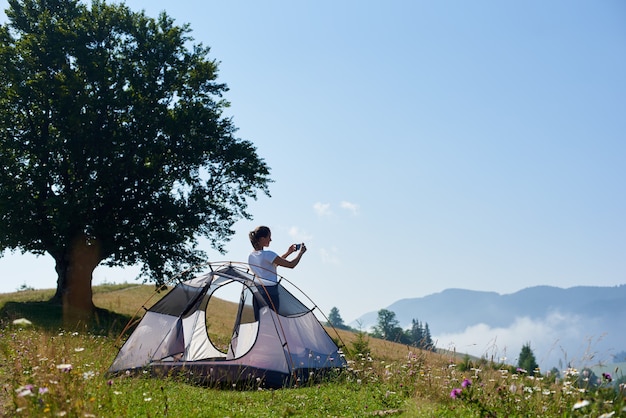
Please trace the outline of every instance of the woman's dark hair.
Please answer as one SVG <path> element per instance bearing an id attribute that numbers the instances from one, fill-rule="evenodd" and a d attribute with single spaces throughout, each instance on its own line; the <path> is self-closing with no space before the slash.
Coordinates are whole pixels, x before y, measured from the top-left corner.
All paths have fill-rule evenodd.
<path id="1" fill-rule="evenodd" d="M 260 249 L 259 240 L 261 238 L 269 237 L 271 232 L 269 227 L 265 226 L 259 226 L 254 230 L 249 233 L 249 238 L 252 245 L 255 250 L 262 250 L 262 246 Z"/>

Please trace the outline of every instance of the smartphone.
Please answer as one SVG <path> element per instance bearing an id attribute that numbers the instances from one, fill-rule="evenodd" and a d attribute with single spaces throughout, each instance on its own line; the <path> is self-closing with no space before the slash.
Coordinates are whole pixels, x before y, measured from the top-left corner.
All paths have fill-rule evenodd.
<path id="1" fill-rule="evenodd" d="M 301 248 L 302 244 L 296 244 L 296 251 L 299 251 Z"/>

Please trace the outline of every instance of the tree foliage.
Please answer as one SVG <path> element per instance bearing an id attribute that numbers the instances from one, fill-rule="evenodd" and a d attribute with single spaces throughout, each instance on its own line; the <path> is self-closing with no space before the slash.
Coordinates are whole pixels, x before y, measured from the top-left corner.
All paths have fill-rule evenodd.
<path id="1" fill-rule="evenodd" d="M 341 316 L 338 308 L 337 307 L 333 307 L 330 311 L 328 317 L 328 321 L 330 325 L 338 329 L 348 329 L 351 328 L 347 326 Z"/>
<path id="2" fill-rule="evenodd" d="M 428 323 L 423 323 L 417 319 L 413 319 L 411 327 L 408 331 L 408 335 L 412 345 L 419 348 L 426 350 L 434 350 L 435 348 L 431 335 Z"/>
<path id="3" fill-rule="evenodd" d="M 530 346 L 530 343 L 526 343 L 528 344 L 523 345 L 519 356 L 518 363 L 518 367 L 522 369 L 527 371 L 530 375 L 534 375 L 535 371 L 539 368 L 535 358 L 534 354 Z"/>
<path id="4" fill-rule="evenodd" d="M 374 326 L 372 334 L 374 337 L 383 339 L 393 341 L 399 332 L 402 332 L 402 328 L 399 326 L 399 322 L 396 318 L 396 314 L 390 310 L 384 309 L 378 310 L 378 320 L 377 325 Z"/>
<path id="5" fill-rule="evenodd" d="M 378 311 L 378 321 L 370 334 L 374 337 L 409 345 L 427 350 L 434 350 L 435 346 L 432 340 L 428 324 L 426 323 L 422 324 L 419 320 L 413 319 L 411 328 L 405 331 L 399 324 L 395 313 L 386 309 L 382 309 Z"/>
<path id="6" fill-rule="evenodd" d="M 238 219 L 251 217 L 247 210 L 248 199 L 256 199 L 258 191 L 268 195 L 269 169 L 251 142 L 236 138 L 232 120 L 222 114 L 229 104 L 223 97 L 228 86 L 217 82 L 217 62 L 208 58 L 209 48 L 192 43 L 189 26 L 177 26 L 164 12 L 155 20 L 121 5 L 95 0 L 89 7 L 75 0 L 9 0 L 8 23 L 0 27 L 0 216 L 0 248 L 53 256 L 58 274 L 57 295 L 78 306 L 85 297 L 91 305 L 91 271 L 101 263 L 111 266 L 142 264 L 142 275 L 159 283 L 175 273 L 205 260 L 205 254 L 198 247 L 198 238 L 205 237 L 219 252 L 233 233 L 232 226 Z"/>

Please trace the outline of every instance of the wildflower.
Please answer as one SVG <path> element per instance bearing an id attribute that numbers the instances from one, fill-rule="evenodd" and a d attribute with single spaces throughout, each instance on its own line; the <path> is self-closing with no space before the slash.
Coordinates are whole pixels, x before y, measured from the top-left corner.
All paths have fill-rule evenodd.
<path id="1" fill-rule="evenodd" d="M 467 387 L 471 386 L 472 382 L 471 380 L 466 378 L 466 379 L 463 380 L 462 385 L 463 388 L 467 388 Z"/>
<path id="2" fill-rule="evenodd" d="M 38 391 L 40 395 L 44 394 L 49 392 L 49 389 L 45 387 L 40 387 Z"/>
<path id="3" fill-rule="evenodd" d="M 599 416 L 598 418 L 609 418 L 614 416 L 615 415 L 615 411 L 612 411 L 608 413 L 605 413 Z"/>
<path id="4" fill-rule="evenodd" d="M 518 373 L 527 373 L 527 370 L 518 367 L 516 370 Z"/>
<path id="5" fill-rule="evenodd" d="M 574 410 L 582 408 L 589 405 L 591 402 L 588 400 L 582 400 L 582 399 L 580 400 L 574 404 L 572 409 Z"/>
<path id="6" fill-rule="evenodd" d="M 59 364 L 61 365 L 57 365 L 56 368 L 64 372 L 68 372 L 72 370 L 72 365 L 70 364 Z"/>
<path id="7" fill-rule="evenodd" d="M 32 325 L 32 322 L 25 318 L 18 318 L 20 319 L 16 319 L 12 322 L 14 325 L 27 326 Z"/>
<path id="8" fill-rule="evenodd" d="M 602 377 L 608 382 L 612 382 L 612 376 L 608 373 L 602 373 Z"/>
<path id="9" fill-rule="evenodd" d="M 517 390 L 517 386 L 515 384 L 511 384 L 509 388 L 509 390 L 511 393 L 515 393 Z"/>
<path id="10" fill-rule="evenodd" d="M 113 382 L 113 380 L 108 380 L 107 383 L 108 386 L 112 386 Z"/>
<path id="11" fill-rule="evenodd" d="M 88 371 L 83 373 L 83 379 L 86 380 L 87 380 L 95 376 L 95 372 L 91 371 Z"/>
<path id="12" fill-rule="evenodd" d="M 458 388 L 454 388 L 450 393 L 450 397 L 453 399 L 455 399 L 459 398 L 462 392 L 462 389 Z"/>
<path id="13" fill-rule="evenodd" d="M 579 374 L 578 370 L 574 368 L 568 368 L 564 373 L 566 377 L 569 376 L 578 376 Z"/>
<path id="14" fill-rule="evenodd" d="M 73 350 L 76 352 L 81 352 L 85 350 L 86 349 L 82 347 L 78 347 Z"/>
<path id="15" fill-rule="evenodd" d="M 17 396 L 19 397 L 23 397 L 32 395 L 34 393 L 32 392 L 33 386 L 31 385 L 26 385 L 16 389 L 16 392 L 18 392 Z"/>

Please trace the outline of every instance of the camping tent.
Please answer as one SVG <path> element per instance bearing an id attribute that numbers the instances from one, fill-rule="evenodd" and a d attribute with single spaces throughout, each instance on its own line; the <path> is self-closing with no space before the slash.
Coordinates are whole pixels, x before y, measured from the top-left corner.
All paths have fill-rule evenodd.
<path id="1" fill-rule="evenodd" d="M 301 302 L 285 287 L 286 279 L 281 278 L 277 287 L 279 303 L 275 304 L 267 295 L 267 287 L 258 282 L 246 263 L 223 263 L 211 266 L 210 272 L 180 283 L 149 309 L 121 348 L 108 371 L 114 374 L 127 371 L 147 370 L 158 376 L 183 373 L 199 383 L 210 384 L 226 383 L 231 384 L 250 383 L 264 387 L 279 387 L 295 385 L 323 373 L 345 367 L 346 363 L 342 353 L 315 316 L 314 311 Z M 214 306 L 219 300 L 215 295 L 238 295 L 239 302 L 233 322 L 232 337 L 221 346 L 216 335 L 212 338 L 211 328 Z"/>

